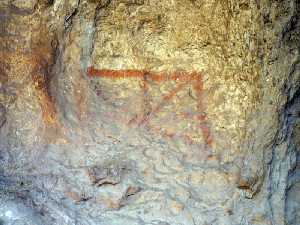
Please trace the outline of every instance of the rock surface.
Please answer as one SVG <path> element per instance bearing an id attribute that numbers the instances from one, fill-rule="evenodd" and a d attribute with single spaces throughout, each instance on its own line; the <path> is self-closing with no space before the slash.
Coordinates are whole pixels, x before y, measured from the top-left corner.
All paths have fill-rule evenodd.
<path id="1" fill-rule="evenodd" d="M 300 70 L 299 66 L 300 28 L 300 3 L 296 0 L 275 1 L 231 0 L 4 0 L 0 2 L 0 218 L 0 224 L 57 225 L 126 225 L 296 225 L 300 224 Z"/>

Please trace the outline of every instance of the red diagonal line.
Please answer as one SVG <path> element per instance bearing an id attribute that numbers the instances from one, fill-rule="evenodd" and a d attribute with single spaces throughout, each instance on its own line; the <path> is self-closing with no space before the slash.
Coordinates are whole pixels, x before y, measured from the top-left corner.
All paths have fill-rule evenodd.
<path id="1" fill-rule="evenodd" d="M 185 86 L 187 82 L 185 82 L 177 85 L 171 92 L 164 96 L 160 103 L 153 109 L 151 111 L 148 115 L 143 116 L 141 120 L 138 123 L 139 125 L 147 123 L 153 115 L 154 114 L 158 112 L 166 103 L 167 102 L 171 100 L 178 92 L 179 91 Z"/>

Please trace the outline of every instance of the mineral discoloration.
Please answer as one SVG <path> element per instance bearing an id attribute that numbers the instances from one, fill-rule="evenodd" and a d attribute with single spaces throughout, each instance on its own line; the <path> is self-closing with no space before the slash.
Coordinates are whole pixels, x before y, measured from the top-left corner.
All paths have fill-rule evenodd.
<path id="1" fill-rule="evenodd" d="M 52 95 L 51 97 L 50 85 L 50 81 L 51 77 L 50 72 L 50 66 L 54 63 L 50 61 L 54 59 L 48 59 L 43 56 L 49 52 L 42 52 L 32 59 L 33 63 L 34 63 L 31 77 L 33 85 L 37 93 L 37 95 L 40 105 L 42 111 L 42 115 L 43 119 L 46 124 L 58 124 L 56 112 L 57 113 L 55 104 Z"/>

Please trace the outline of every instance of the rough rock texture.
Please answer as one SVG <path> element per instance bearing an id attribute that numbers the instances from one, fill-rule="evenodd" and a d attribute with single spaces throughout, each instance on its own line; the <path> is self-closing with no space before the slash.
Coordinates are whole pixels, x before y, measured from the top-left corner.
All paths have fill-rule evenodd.
<path id="1" fill-rule="evenodd" d="M 300 2 L 295 0 L 104 0 L 1 0 L 0 6 L 0 224 L 57 225 L 122 225 L 296 225 L 300 224 L 300 70 L 299 66 L 300 34 Z"/>

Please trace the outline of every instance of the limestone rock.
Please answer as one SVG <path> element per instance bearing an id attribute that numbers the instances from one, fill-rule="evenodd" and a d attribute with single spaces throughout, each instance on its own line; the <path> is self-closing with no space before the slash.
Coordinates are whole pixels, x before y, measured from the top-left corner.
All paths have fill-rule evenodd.
<path id="1" fill-rule="evenodd" d="M 298 0 L 272 1 L 234 0 L 77 0 L 2 0 L 0 6 L 0 224 L 35 224 L 52 225 L 128 225 L 286 225 L 298 225 L 300 220 L 299 184 L 300 180 L 300 90 L 299 46 L 300 40 L 300 5 Z"/>

